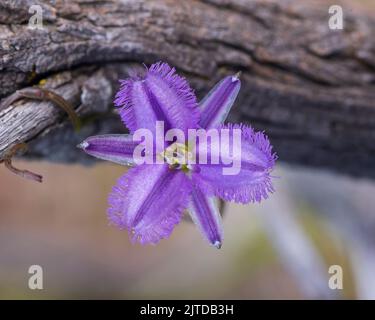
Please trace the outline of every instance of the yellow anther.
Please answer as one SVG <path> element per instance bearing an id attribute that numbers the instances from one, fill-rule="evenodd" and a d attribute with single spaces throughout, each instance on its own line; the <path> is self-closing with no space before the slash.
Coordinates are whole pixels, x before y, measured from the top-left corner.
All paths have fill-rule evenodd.
<path id="1" fill-rule="evenodd" d="M 191 161 L 192 157 L 192 153 L 188 151 L 188 147 L 184 144 L 178 143 L 176 142 L 171 145 L 165 149 L 162 153 L 162 155 L 165 161 L 169 164 L 173 166 L 179 165 L 181 169 L 187 165 L 190 159 Z"/>

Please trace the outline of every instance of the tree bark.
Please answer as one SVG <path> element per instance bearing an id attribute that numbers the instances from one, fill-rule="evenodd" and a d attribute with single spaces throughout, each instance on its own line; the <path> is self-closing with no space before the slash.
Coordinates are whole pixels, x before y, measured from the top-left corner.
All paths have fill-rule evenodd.
<path id="1" fill-rule="evenodd" d="M 204 0 L 197 1 L 167 0 L 106 0 L 102 1 L 80 0 L 59 1 L 5 0 L 0 3 L 0 97 L 4 98 L 21 88 L 37 85 L 42 80 L 46 80 L 45 87 L 60 94 L 73 105 L 84 120 L 84 128 L 76 135 L 64 114 L 50 102 L 40 102 L 23 99 L 0 113 L 0 160 L 10 147 L 19 141 L 29 142 L 31 147 L 28 157 L 67 162 L 86 162 L 90 160 L 74 146 L 88 135 L 103 133 L 115 133 L 125 131 L 112 106 L 112 100 L 120 78 L 125 78 L 129 67 L 142 68 L 142 63 L 149 64 L 159 60 L 167 61 L 190 80 L 200 99 L 220 77 L 242 70 L 242 89 L 228 120 L 251 123 L 256 129 L 266 130 L 281 161 L 324 168 L 357 176 L 375 178 L 375 89 L 375 12 L 358 10 L 344 4 L 344 30 L 330 30 L 328 26 L 330 1 L 288 1 Z M 43 6 L 43 30 L 28 29 L 29 8 L 33 3 Z"/>

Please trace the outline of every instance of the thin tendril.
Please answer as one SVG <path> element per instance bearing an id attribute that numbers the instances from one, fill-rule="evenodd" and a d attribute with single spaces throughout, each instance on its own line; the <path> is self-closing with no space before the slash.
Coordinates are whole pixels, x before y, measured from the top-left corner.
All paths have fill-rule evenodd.
<path id="1" fill-rule="evenodd" d="M 10 171 L 15 174 L 22 177 L 23 178 L 42 183 L 43 177 L 40 175 L 27 170 L 22 170 L 17 168 L 12 165 L 12 159 L 15 154 L 19 151 L 26 151 L 28 146 L 24 143 L 19 143 L 15 145 L 14 145 L 5 156 L 3 160 L 0 160 L 0 163 L 4 163 L 5 167 Z"/>

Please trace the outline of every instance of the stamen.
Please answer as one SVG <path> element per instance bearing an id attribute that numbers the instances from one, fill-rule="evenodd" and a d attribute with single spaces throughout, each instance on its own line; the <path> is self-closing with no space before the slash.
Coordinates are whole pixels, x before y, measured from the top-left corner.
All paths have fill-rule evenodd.
<path id="1" fill-rule="evenodd" d="M 165 162 L 169 164 L 171 169 L 179 169 L 185 171 L 183 172 L 187 172 L 189 171 L 191 166 L 189 164 L 190 160 L 192 159 L 193 155 L 189 150 L 188 152 L 188 146 L 184 144 L 178 143 L 176 142 L 171 145 L 164 150 L 161 154 Z"/>

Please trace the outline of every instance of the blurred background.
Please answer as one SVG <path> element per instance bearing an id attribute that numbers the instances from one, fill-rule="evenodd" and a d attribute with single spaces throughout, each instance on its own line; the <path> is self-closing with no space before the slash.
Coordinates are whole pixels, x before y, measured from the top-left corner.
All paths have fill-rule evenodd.
<path id="1" fill-rule="evenodd" d="M 127 233 L 109 225 L 106 217 L 107 195 L 125 169 L 120 166 L 104 163 L 89 167 L 17 161 L 16 165 L 44 174 L 44 184 L 33 183 L 13 175 L 1 167 L 0 183 L 0 298 L 79 298 L 199 299 L 204 298 L 216 299 L 363 298 L 375 298 L 375 287 L 373 273 L 375 266 L 375 252 L 373 245 L 375 185 L 367 181 L 348 178 L 320 171 L 295 167 L 278 166 L 274 175 L 282 177 L 275 179 L 276 193 L 261 204 L 246 205 L 226 204 L 224 211 L 224 244 L 221 251 L 209 246 L 192 223 L 184 222 L 177 226 L 170 239 L 163 240 L 156 246 L 130 245 Z M 30 290 L 28 286 L 28 267 L 35 264 L 42 266 L 44 273 L 44 290 Z M 343 290 L 331 290 L 328 286 L 330 265 L 340 265 L 343 270 Z"/>

